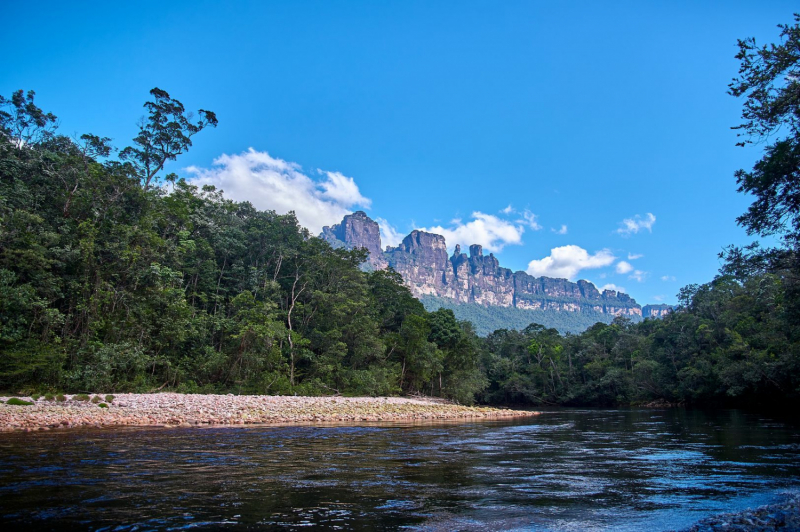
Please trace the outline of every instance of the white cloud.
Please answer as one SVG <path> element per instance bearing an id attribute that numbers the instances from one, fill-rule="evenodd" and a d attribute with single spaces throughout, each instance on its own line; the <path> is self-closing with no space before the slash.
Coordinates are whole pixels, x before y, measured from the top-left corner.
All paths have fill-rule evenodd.
<path id="1" fill-rule="evenodd" d="M 675 276 L 665 275 L 661 277 L 661 280 L 666 282 L 669 281 L 676 281 L 676 277 Z"/>
<path id="2" fill-rule="evenodd" d="M 653 296 L 653 299 L 658 302 L 664 301 L 665 297 L 664 295 L 655 295 L 657 296 Z"/>
<path id="3" fill-rule="evenodd" d="M 627 255 L 628 260 L 636 260 L 641 258 L 645 255 L 641 254 L 638 254 L 628 253 L 628 257 Z"/>
<path id="4" fill-rule="evenodd" d="M 507 207 L 499 211 L 500 212 L 507 215 L 510 214 L 515 211 L 510 203 Z"/>
<path id="5" fill-rule="evenodd" d="M 553 248 L 549 256 L 539 260 L 533 260 L 528 264 L 527 273 L 536 277 L 542 276 L 572 279 L 583 269 L 592 269 L 607 266 L 613 263 L 616 258 L 607 248 L 590 255 L 585 249 L 575 245 L 568 245 L 560 247 Z"/>
<path id="6" fill-rule="evenodd" d="M 336 203 L 349 206 L 358 205 L 369 207 L 371 201 L 361 195 L 359 190 L 353 179 L 345 176 L 339 172 L 331 172 L 318 170 L 318 173 L 329 177 L 326 181 L 319 183 L 319 187 L 324 190 L 323 196 L 327 199 Z"/>
<path id="7" fill-rule="evenodd" d="M 568 230 L 568 229 L 567 225 L 562 225 L 560 229 L 551 228 L 551 231 L 557 234 L 562 235 L 563 235 L 567 234 Z"/>
<path id="8" fill-rule="evenodd" d="M 628 218 L 620 222 L 621 227 L 616 230 L 617 233 L 626 236 L 637 233 L 645 229 L 649 232 L 652 232 L 652 227 L 656 220 L 656 217 L 651 213 L 646 213 L 645 218 L 637 214 L 632 218 Z"/>
<path id="9" fill-rule="evenodd" d="M 623 287 L 611 283 L 607 284 L 606 284 L 599 288 L 600 293 L 601 292 L 605 290 L 612 290 L 618 292 L 627 293 L 626 289 Z"/>
<path id="10" fill-rule="evenodd" d="M 379 217 L 374 220 L 379 224 L 382 247 L 389 245 L 395 247 L 401 242 L 404 236 L 395 229 L 388 221 Z"/>
<path id="11" fill-rule="evenodd" d="M 420 230 L 442 235 L 445 237 L 447 245 L 451 249 L 457 244 L 466 247 L 473 244 L 480 244 L 487 250 L 493 252 L 499 252 L 507 245 L 518 245 L 522 243 L 522 236 L 525 228 L 494 216 L 477 211 L 472 213 L 472 220 L 464 224 L 460 219 L 452 220 L 450 227 L 436 226 L 425 228 L 419 228 Z"/>
<path id="12" fill-rule="evenodd" d="M 617 263 L 616 268 L 616 272 L 620 274 L 624 274 L 628 273 L 633 270 L 633 266 L 629 263 L 625 261 L 621 261 Z"/>
<path id="13" fill-rule="evenodd" d="M 537 215 L 533 213 L 529 210 L 525 209 L 522 214 L 522 219 L 518 219 L 515 223 L 526 225 L 535 231 L 541 230 L 542 226 L 536 221 Z"/>
<path id="14" fill-rule="evenodd" d="M 251 149 L 240 154 L 230 155 L 224 154 L 214 160 L 211 168 L 190 167 L 185 170 L 195 176 L 188 181 L 196 185 L 212 185 L 225 191 L 225 197 L 238 201 L 250 201 L 256 208 L 274 210 L 282 215 L 294 210 L 300 224 L 316 235 L 323 226 L 337 223 L 356 206 L 368 208 L 372 201 L 362 195 L 353 179 L 338 172 L 319 172 L 326 177 L 321 181 L 315 180 L 304 174 L 298 164 L 271 157 L 267 152 L 262 152 Z"/>
<path id="15" fill-rule="evenodd" d="M 628 277 L 629 279 L 633 279 L 637 281 L 638 282 L 643 282 L 649 273 L 637 269 L 632 272 Z"/>

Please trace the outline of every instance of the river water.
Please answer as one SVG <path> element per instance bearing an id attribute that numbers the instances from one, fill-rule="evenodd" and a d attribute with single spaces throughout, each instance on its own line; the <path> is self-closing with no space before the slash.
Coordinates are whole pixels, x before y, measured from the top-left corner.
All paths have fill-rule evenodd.
<path id="1" fill-rule="evenodd" d="M 71 430 L 0 435 L 0 521 L 5 529 L 166 530 L 198 527 L 216 529 L 452 530 L 667 530 L 685 528 L 705 516 L 770 503 L 783 492 L 800 489 L 800 424 L 739 411 L 633 410 L 589 410 L 554 410 L 525 421 L 436 424 L 159 429 L 155 428 Z"/>

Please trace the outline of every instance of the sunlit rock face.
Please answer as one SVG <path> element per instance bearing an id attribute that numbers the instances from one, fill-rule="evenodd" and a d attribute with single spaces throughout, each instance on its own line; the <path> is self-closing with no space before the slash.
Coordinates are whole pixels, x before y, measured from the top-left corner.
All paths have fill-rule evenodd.
<path id="1" fill-rule="evenodd" d="M 365 248 L 370 253 L 368 262 L 373 269 L 385 269 L 388 265 L 381 251 L 380 226 L 362 211 L 357 211 L 350 215 L 346 215 L 341 223 L 331 227 L 327 226 L 323 227 L 321 238 L 327 241 L 334 247 L 344 247 L 348 249 Z"/>
<path id="2" fill-rule="evenodd" d="M 642 309 L 642 316 L 645 318 L 651 317 L 652 318 L 663 318 L 668 314 L 673 311 L 673 306 L 665 304 L 660 304 L 656 305 L 645 305 Z"/>
<path id="3" fill-rule="evenodd" d="M 335 247 L 366 248 L 370 254 L 367 264 L 372 269 L 383 269 L 389 266 L 402 275 L 405 283 L 415 297 L 432 296 L 449 298 L 462 303 L 475 303 L 487 306 L 516 307 L 523 309 L 575 312 L 591 311 L 624 316 L 642 316 L 642 308 L 627 294 L 606 290 L 600 293 L 592 283 L 582 280 L 576 282 L 545 277 L 533 277 L 522 271 L 513 272 L 500 266 L 498 259 L 492 254 L 485 256 L 480 245 L 471 245 L 467 254 L 456 244 L 453 256 L 449 256 L 444 236 L 417 230 L 413 231 L 396 247 L 388 247 L 382 252 L 379 226 L 361 210 L 345 217 L 340 224 L 324 228 L 321 237 Z"/>

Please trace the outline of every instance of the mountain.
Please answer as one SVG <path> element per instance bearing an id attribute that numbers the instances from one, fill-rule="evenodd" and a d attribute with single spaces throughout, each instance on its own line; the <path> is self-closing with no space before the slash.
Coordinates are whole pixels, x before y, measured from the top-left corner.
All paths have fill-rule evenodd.
<path id="1" fill-rule="evenodd" d="M 674 310 L 674 306 L 666 304 L 658 304 L 654 305 L 650 304 L 642 307 L 642 316 L 645 318 L 651 317 L 652 318 L 662 318 Z"/>
<path id="2" fill-rule="evenodd" d="M 324 227 L 320 236 L 335 247 L 364 248 L 370 252 L 367 266 L 373 270 L 391 267 L 401 275 L 414 296 L 424 301 L 445 300 L 457 305 L 474 305 L 517 309 L 527 311 L 549 311 L 587 314 L 594 320 L 609 321 L 616 316 L 626 316 L 637 321 L 642 319 L 642 308 L 627 294 L 610 290 L 599 291 L 591 282 L 583 280 L 575 281 L 545 277 L 534 277 L 522 271 L 513 272 L 500 266 L 498 259 L 492 254 L 484 255 L 481 245 L 471 245 L 466 255 L 457 244 L 452 256 L 448 256 L 445 238 L 441 235 L 414 230 L 396 247 L 387 246 L 384 251 L 381 246 L 379 225 L 361 210 L 347 216 L 337 225 Z"/>

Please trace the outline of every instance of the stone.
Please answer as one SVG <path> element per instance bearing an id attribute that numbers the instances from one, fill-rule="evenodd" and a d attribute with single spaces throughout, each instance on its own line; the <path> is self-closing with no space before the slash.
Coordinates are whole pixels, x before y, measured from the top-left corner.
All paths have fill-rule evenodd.
<path id="1" fill-rule="evenodd" d="M 321 238 L 327 241 L 335 248 L 344 247 L 348 249 L 365 248 L 369 253 L 368 264 L 374 269 L 379 270 L 387 268 L 387 263 L 382 253 L 379 225 L 367 216 L 364 211 L 357 211 L 352 214 L 345 216 L 341 223 L 331 227 L 327 226 L 323 227 Z"/>

